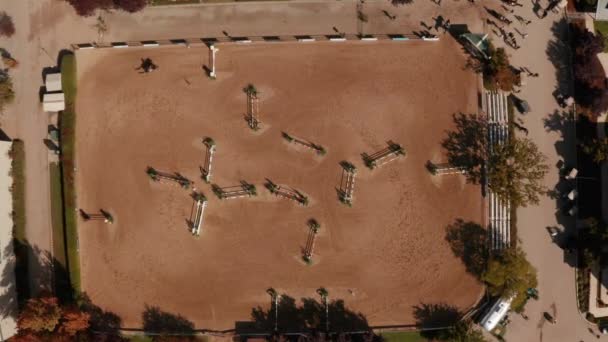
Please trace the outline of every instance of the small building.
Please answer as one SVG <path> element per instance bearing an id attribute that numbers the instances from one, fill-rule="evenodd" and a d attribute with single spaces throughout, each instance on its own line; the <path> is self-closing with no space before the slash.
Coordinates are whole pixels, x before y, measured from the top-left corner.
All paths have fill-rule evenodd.
<path id="1" fill-rule="evenodd" d="M 479 56 L 485 59 L 489 59 L 488 52 L 489 43 L 488 40 L 488 34 L 483 34 L 465 33 L 460 35 L 460 37 L 463 42 L 464 47 L 471 53 L 475 56 Z"/>
<path id="2" fill-rule="evenodd" d="M 506 299 L 500 298 L 490 309 L 482 319 L 480 322 L 480 324 L 486 331 L 491 332 L 505 316 L 509 310 L 513 298 Z"/>
<path id="3" fill-rule="evenodd" d="M 55 74 L 50 74 L 46 75 L 45 85 L 47 93 L 48 92 L 58 92 L 62 91 L 62 87 L 61 74 L 59 73 L 53 73 Z"/>
<path id="4" fill-rule="evenodd" d="M 60 93 L 50 93 L 44 94 L 43 99 L 43 110 L 46 112 L 56 112 L 61 111 L 65 109 L 65 102 L 64 95 L 61 91 Z"/>

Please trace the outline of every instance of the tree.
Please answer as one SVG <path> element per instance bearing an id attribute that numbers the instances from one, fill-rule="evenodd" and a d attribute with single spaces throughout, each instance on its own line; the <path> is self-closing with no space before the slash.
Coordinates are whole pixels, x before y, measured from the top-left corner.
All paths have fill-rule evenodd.
<path id="1" fill-rule="evenodd" d="M 136 12 L 142 10 L 146 6 L 147 2 L 146 0 L 67 0 L 74 8 L 79 15 L 84 16 L 90 16 L 94 14 L 96 10 L 101 9 L 120 9 L 131 13 Z"/>
<path id="2" fill-rule="evenodd" d="M 498 90 L 509 91 L 513 90 L 513 87 L 520 82 L 520 78 L 519 73 L 515 71 L 513 67 L 511 67 L 508 56 L 504 48 L 495 48 L 491 42 L 489 42 L 487 51 L 488 58 L 485 62 L 483 69 L 484 75 L 484 82 L 487 89 L 494 90 Z"/>
<path id="3" fill-rule="evenodd" d="M 487 342 L 482 333 L 482 332 L 474 328 L 470 322 L 471 321 L 460 321 L 449 329 L 446 340 L 454 342 Z"/>
<path id="4" fill-rule="evenodd" d="M 0 36 L 11 37 L 15 32 L 15 27 L 12 18 L 7 13 L 3 11 L 4 12 L 0 12 Z"/>
<path id="5" fill-rule="evenodd" d="M 585 153 L 592 157 L 593 161 L 598 164 L 604 162 L 608 157 L 608 138 L 604 138 L 600 140 L 594 138 L 590 141 L 581 144 L 581 147 L 584 153 Z"/>
<path id="6" fill-rule="evenodd" d="M 573 59 L 574 81 L 574 86 L 577 90 L 574 94 L 575 99 L 582 111 L 592 116 L 596 116 L 608 110 L 608 91 L 605 80 L 605 73 L 597 54 L 603 51 L 605 43 L 604 39 L 601 35 L 597 35 L 578 25 L 571 24 L 570 27 L 572 47 L 574 54 Z"/>
<path id="7" fill-rule="evenodd" d="M 516 310 L 522 307 L 526 300 L 526 291 L 530 288 L 535 288 L 537 284 L 536 269 L 527 261 L 525 253 L 519 246 L 515 248 L 509 248 L 496 255 L 489 260 L 487 271 L 483 274 L 482 279 L 487 285 L 489 293 L 494 296 L 500 296 L 504 298 L 514 297 L 512 305 Z"/>
<path id="8" fill-rule="evenodd" d="M 487 121 L 485 117 L 472 114 L 466 114 L 460 113 L 453 116 L 455 127 L 454 131 L 449 131 L 447 137 L 442 141 L 442 145 L 446 152 L 448 161 L 453 167 L 465 167 L 467 180 L 475 184 L 480 183 L 484 175 L 484 164 L 488 154 L 487 142 L 488 136 Z"/>
<path id="9" fill-rule="evenodd" d="M 525 206 L 538 203 L 540 194 L 546 190 L 542 182 L 545 176 L 548 171 L 548 167 L 545 163 L 546 157 L 540 152 L 535 144 L 530 139 L 520 139 L 512 137 L 509 141 L 503 144 L 496 144 L 488 159 L 487 168 L 488 186 L 498 197 L 506 201 L 510 201 L 515 206 Z"/>
<path id="10" fill-rule="evenodd" d="M 15 93 L 14 93 L 12 80 L 9 74 L 5 71 L 0 71 L 0 110 L 4 109 L 4 106 L 11 103 L 14 99 Z"/>
<path id="11" fill-rule="evenodd" d="M 66 0 L 73 6 L 79 16 L 92 16 L 97 9 L 111 9 L 114 5 L 112 0 Z"/>
<path id="12" fill-rule="evenodd" d="M 20 314 L 18 320 L 18 325 L 20 329 L 29 330 L 33 332 L 53 332 L 60 320 L 62 311 L 58 304 L 58 300 L 56 297 L 44 296 L 42 297 L 29 299 Z"/>
<path id="13" fill-rule="evenodd" d="M 66 335 L 71 336 L 75 336 L 77 333 L 82 332 L 87 330 L 89 326 L 90 314 L 80 311 L 77 307 L 73 307 L 68 309 L 64 309 L 63 316 L 61 320 L 61 324 L 59 328 L 59 332 Z"/>
<path id="14" fill-rule="evenodd" d="M 147 0 L 114 0 L 114 3 L 115 7 L 131 13 L 139 11 L 143 9 L 147 4 Z"/>

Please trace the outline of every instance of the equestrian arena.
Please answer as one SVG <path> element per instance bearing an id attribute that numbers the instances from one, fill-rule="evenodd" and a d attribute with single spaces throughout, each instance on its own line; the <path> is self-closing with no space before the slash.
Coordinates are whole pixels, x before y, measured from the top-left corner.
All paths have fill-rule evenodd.
<path id="1" fill-rule="evenodd" d="M 360 314 L 370 326 L 415 324 L 414 307 L 421 304 L 450 304 L 464 311 L 478 300 L 482 287 L 452 251 L 446 239 L 446 227 L 459 219 L 483 223 L 483 205 L 480 187 L 466 183 L 463 175 L 432 176 L 425 167 L 427 161 L 446 162 L 441 142 L 453 125 L 452 114 L 477 112 L 478 77 L 465 67 L 467 57 L 458 43 L 446 34 L 440 41 L 255 42 L 251 44 L 219 43 L 215 61 L 216 79 L 209 78 L 210 49 L 205 45 L 76 50 L 78 78 L 76 145 L 77 207 L 90 213 L 102 209 L 111 213 L 114 223 L 79 219 L 79 245 L 83 290 L 103 309 L 117 314 L 125 327 L 141 327 L 144 309 L 153 306 L 191 321 L 197 329 L 230 330 L 239 322 L 252 321 L 252 308 L 271 309 L 270 287 L 300 303 L 302 298 L 319 298 L 317 288 L 326 287 L 330 300 L 343 300 L 346 308 Z M 140 66 L 147 57 L 158 67 L 147 73 Z"/>

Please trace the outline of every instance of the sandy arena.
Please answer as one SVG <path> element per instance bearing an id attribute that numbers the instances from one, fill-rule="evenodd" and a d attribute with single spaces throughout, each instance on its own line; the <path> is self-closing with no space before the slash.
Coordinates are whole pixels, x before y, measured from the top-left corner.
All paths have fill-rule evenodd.
<path id="1" fill-rule="evenodd" d="M 483 208 L 479 187 L 466 184 L 461 176 L 432 177 L 425 168 L 426 160 L 443 161 L 440 142 L 452 125 L 452 113 L 477 111 L 477 77 L 464 67 L 466 58 L 458 44 L 446 35 L 440 42 L 379 42 L 257 43 L 253 45 L 219 45 L 216 81 L 205 76 L 202 66 L 208 63 L 207 47 L 176 47 L 90 50 L 77 52 L 79 80 L 77 103 L 77 175 L 78 207 L 90 212 L 103 208 L 112 213 L 116 221 L 113 225 L 79 221 L 82 286 L 96 304 L 121 316 L 124 327 L 141 327 L 145 305 L 158 306 L 164 311 L 181 314 L 200 328 L 223 330 L 234 328 L 236 321 L 250 321 L 252 308 L 271 306 L 266 289 L 270 287 L 295 298 L 316 297 L 315 288 L 326 286 L 332 299 L 344 299 L 347 307 L 364 315 L 371 326 L 414 323 L 413 306 L 422 303 L 447 303 L 465 309 L 476 302 L 482 286 L 468 273 L 445 241 L 445 227 L 459 218 L 482 222 Z M 209 198 L 201 237 L 193 237 L 186 226 L 194 203 L 189 192 L 171 183 L 154 182 L 146 175 L 146 167 L 187 176 Z M 238 185 L 242 179 L 257 186 L 258 197 L 220 200 L 200 178 L 206 152 L 201 140 L 209 135 L 217 144 L 211 182 L 223 186 Z M 387 139 L 403 145 L 408 156 L 371 171 L 364 166 L 360 155 L 385 148 Z M 342 171 L 339 162 L 347 159 L 358 168 L 352 209 L 339 202 L 336 193 Z M 242 88 L 252 82 L 260 92 L 261 131 L 253 133 L 245 122 L 246 98 Z M 311 205 L 304 207 L 272 195 L 263 186 L 266 178 L 295 188 L 309 195 Z M 316 218 L 321 224 L 311 266 L 304 264 L 301 257 L 308 233 L 307 219 Z M 324 146 L 328 153 L 322 158 L 281 138 L 282 130 Z M 146 75 L 135 70 L 146 56 L 151 58 L 161 69 Z"/>

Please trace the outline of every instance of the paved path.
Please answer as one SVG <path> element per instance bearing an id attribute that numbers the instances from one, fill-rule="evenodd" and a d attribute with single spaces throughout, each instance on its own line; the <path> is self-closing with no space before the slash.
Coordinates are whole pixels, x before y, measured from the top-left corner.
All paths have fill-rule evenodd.
<path id="1" fill-rule="evenodd" d="M 512 315 L 512 323 L 508 328 L 507 339 L 511 341 L 588 341 L 597 339 L 588 330 L 590 326 L 578 313 L 576 301 L 573 262 L 552 240 L 546 227 L 558 227 L 562 229 L 575 229 L 575 220 L 561 214 L 558 200 L 549 196 L 542 196 L 539 205 L 518 209 L 518 237 L 531 262 L 538 269 L 540 300 L 530 301 L 526 307 L 527 321 L 520 316 Z M 545 184 L 549 189 L 560 188 L 565 184 L 559 178 L 558 162 L 563 159 L 567 165 L 575 165 L 575 148 L 574 123 L 562 112 L 553 96 L 554 90 L 569 91 L 569 70 L 566 63 L 568 59 L 564 43 L 567 36 L 567 26 L 562 20 L 563 14 L 551 14 L 545 19 L 537 19 L 529 2 L 523 2 L 524 8 L 516 8 L 516 14 L 533 21 L 529 26 L 523 27 L 515 21 L 511 26 L 530 34 L 525 40 L 518 36 L 518 41 L 522 47 L 520 50 L 506 49 L 512 56 L 512 63 L 516 66 L 525 66 L 541 76 L 527 79 L 527 84 L 518 96 L 529 102 L 532 112 L 524 116 L 518 115 L 529 132 L 529 136 L 546 156 L 550 170 L 545 180 Z M 546 323 L 542 317 L 544 311 L 554 314 L 558 321 L 555 325 Z M 523 133 L 516 131 L 516 136 Z"/>

